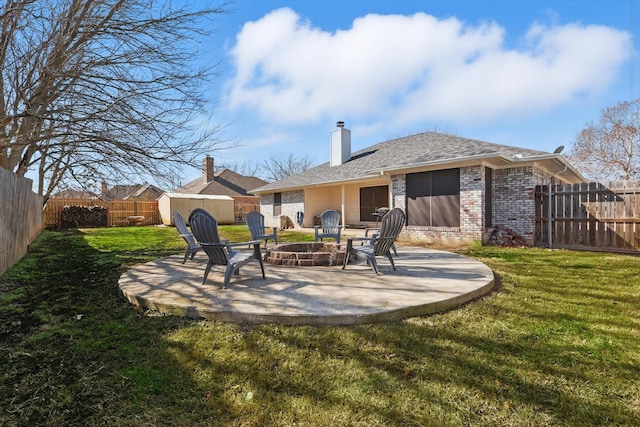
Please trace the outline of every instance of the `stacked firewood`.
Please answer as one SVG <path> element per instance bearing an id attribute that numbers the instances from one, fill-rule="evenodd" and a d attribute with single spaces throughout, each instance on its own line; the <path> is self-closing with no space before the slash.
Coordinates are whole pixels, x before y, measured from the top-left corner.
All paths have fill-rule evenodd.
<path id="1" fill-rule="evenodd" d="M 95 227 L 107 226 L 107 217 L 108 209 L 100 206 L 94 206 L 90 207 L 86 206 L 66 206 L 61 210 L 60 217 L 60 228 Z"/>

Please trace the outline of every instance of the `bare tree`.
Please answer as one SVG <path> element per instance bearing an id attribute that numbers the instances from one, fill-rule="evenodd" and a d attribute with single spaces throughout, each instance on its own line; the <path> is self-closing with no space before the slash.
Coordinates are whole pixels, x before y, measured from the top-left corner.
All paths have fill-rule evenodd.
<path id="1" fill-rule="evenodd" d="M 2 67 L 0 87 L 0 166 L 23 176 L 30 170 L 35 173 L 39 193 L 46 198 L 63 181 L 75 181 L 85 185 L 114 176 L 122 180 L 148 173 L 158 182 L 171 179 L 182 164 L 196 164 L 201 157 L 222 144 L 216 136 L 220 126 L 201 124 L 207 121 L 204 113 L 205 101 L 201 91 L 202 84 L 212 75 L 212 67 L 195 66 L 197 46 L 209 33 L 204 29 L 213 17 L 224 12 L 224 6 L 192 9 L 184 2 L 156 0 L 7 0 L 0 16 L 0 63 Z"/>
<path id="2" fill-rule="evenodd" d="M 246 176 L 255 176 L 271 182 L 280 180 L 287 177 L 295 175 L 304 171 L 313 165 L 312 160 L 307 156 L 298 158 L 292 153 L 286 155 L 282 154 L 277 156 L 272 156 L 267 160 L 255 160 L 247 159 L 237 162 L 231 162 L 220 164 L 219 168 L 227 168 Z"/>
<path id="3" fill-rule="evenodd" d="M 236 162 L 224 163 L 219 165 L 219 168 L 224 168 L 232 170 L 237 173 L 242 175 L 249 176 L 259 176 L 261 166 L 259 162 L 251 159 L 246 159 Z"/>
<path id="4" fill-rule="evenodd" d="M 260 171 L 260 176 L 268 181 L 277 181 L 302 172 L 311 167 L 313 164 L 312 160 L 307 156 L 297 157 L 292 153 L 288 155 L 272 156 L 269 160 L 262 161 L 262 167 Z"/>
<path id="5" fill-rule="evenodd" d="M 598 180 L 621 179 L 627 180 L 640 178 L 640 98 L 633 101 L 624 101 L 603 110 L 600 119 L 597 123 L 591 122 L 579 133 L 568 156 L 571 161 L 582 170 L 585 175 L 592 179 Z"/>

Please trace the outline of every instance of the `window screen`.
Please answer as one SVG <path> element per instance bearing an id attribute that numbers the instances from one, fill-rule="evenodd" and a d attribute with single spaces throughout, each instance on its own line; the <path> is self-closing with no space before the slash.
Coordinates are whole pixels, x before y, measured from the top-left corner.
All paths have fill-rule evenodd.
<path id="1" fill-rule="evenodd" d="M 421 226 L 460 227 L 460 169 L 448 169 L 444 170 L 407 174 L 406 179 L 407 209 L 407 224 Z"/>

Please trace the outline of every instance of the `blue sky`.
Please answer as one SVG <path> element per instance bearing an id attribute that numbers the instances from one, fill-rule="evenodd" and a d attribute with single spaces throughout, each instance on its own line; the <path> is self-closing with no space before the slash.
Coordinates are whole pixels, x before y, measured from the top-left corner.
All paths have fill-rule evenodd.
<path id="1" fill-rule="evenodd" d="M 601 110 L 620 101 L 640 98 L 640 60 L 636 51 L 640 29 L 640 1 L 634 0 L 488 0 L 412 1 L 352 0 L 294 1 L 238 0 L 231 4 L 230 12 L 215 21 L 216 30 L 207 49 L 211 63 L 222 61 L 208 92 L 215 121 L 228 125 L 221 136 L 239 146 L 211 153 L 217 164 L 231 164 L 283 155 L 309 156 L 317 164 L 328 161 L 329 135 L 339 119 L 352 131 L 352 151 L 389 139 L 432 130 L 436 130 L 476 139 L 552 152 L 559 145 L 570 147 L 577 133 L 590 121 L 598 119 Z M 185 170 L 184 183 L 200 175 L 200 169 Z"/>

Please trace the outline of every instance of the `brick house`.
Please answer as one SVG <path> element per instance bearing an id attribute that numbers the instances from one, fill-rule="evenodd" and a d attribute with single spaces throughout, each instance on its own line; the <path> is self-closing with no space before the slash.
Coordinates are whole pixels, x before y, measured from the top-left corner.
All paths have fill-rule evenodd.
<path id="1" fill-rule="evenodd" d="M 176 193 L 183 193 L 204 195 L 225 196 L 231 196 L 234 200 L 234 204 L 235 216 L 237 220 L 243 220 L 246 212 L 259 209 L 260 201 L 259 197 L 249 191 L 251 189 L 260 186 L 264 186 L 267 182 L 259 178 L 252 176 L 245 176 L 226 168 L 214 172 L 214 159 L 208 156 L 203 159 L 203 173 L 201 178 L 198 178 L 175 190 Z"/>
<path id="2" fill-rule="evenodd" d="M 339 121 L 338 128 L 331 132 L 330 145 L 330 161 L 283 180 L 251 190 L 260 196 L 260 209 L 268 225 L 277 226 L 281 223 L 281 215 L 296 219 L 301 211 L 304 215 L 303 227 L 314 226 L 315 218 L 328 208 L 340 211 L 342 224 L 348 227 L 376 226 L 378 208 L 402 208 L 408 216 L 402 238 L 449 242 L 470 241 L 486 241 L 493 228 L 500 225 L 514 230 L 532 244 L 535 228 L 534 205 L 534 187 L 552 182 L 559 183 L 583 182 L 584 178 L 562 155 L 492 143 L 433 132 L 428 132 L 382 142 L 351 153 L 351 132 Z"/>

